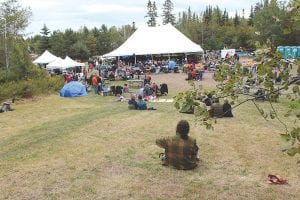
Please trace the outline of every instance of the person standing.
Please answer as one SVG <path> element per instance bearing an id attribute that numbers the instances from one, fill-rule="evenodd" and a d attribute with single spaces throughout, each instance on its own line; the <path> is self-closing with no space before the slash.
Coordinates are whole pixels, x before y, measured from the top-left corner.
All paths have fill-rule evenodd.
<path id="1" fill-rule="evenodd" d="M 92 85 L 94 89 L 95 94 L 98 94 L 98 79 L 96 74 L 95 73 L 92 77 Z"/>

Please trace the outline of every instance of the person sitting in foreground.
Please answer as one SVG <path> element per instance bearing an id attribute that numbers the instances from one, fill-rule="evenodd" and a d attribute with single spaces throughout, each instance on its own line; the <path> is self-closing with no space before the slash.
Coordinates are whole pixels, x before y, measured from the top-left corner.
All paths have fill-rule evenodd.
<path id="1" fill-rule="evenodd" d="M 188 135 L 189 131 L 189 124 L 186 120 L 182 120 L 178 122 L 176 129 L 176 135 L 172 137 L 168 137 L 156 140 L 156 144 L 160 147 L 165 149 L 165 153 L 163 159 L 162 158 L 163 164 L 164 165 L 169 166 L 169 165 L 177 169 L 181 169 L 185 170 L 194 169 L 197 165 L 197 161 L 198 149 L 199 149 L 196 143 L 196 140 Z"/>
<path id="2" fill-rule="evenodd" d="M 135 95 L 132 95 L 130 100 L 128 102 L 128 109 L 131 110 L 136 110 L 137 108 L 137 104 Z"/>
<path id="3" fill-rule="evenodd" d="M 223 117 L 223 107 L 219 102 L 219 98 L 215 98 L 214 101 L 214 103 L 212 104 L 210 109 L 209 112 L 210 117 L 219 117 L 219 118 Z"/>
<path id="4" fill-rule="evenodd" d="M 228 99 L 224 99 L 223 110 L 223 117 L 233 117 L 231 106 L 228 101 Z"/>

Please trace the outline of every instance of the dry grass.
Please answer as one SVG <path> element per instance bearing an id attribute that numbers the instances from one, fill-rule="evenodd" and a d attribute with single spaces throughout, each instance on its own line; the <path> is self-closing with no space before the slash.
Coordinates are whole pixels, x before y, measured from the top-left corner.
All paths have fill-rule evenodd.
<path id="1" fill-rule="evenodd" d="M 34 101 L 19 102 L 14 106 L 16 111 L 0 114 L 0 199 L 300 199 L 300 169 L 296 162 L 299 157 L 292 158 L 280 152 L 280 147 L 284 145 L 278 136 L 282 128 L 276 121 L 265 122 L 251 104 L 243 105 L 234 111 L 235 117 L 231 119 L 220 119 L 216 125 L 214 131 L 208 131 L 201 127 L 193 126 L 193 116 L 181 114 L 176 111 L 172 103 L 151 103 L 150 105 L 157 107 L 157 111 L 128 111 L 126 103 L 113 102 L 114 97 L 102 97 L 91 94 L 87 97 L 71 99 L 60 98 L 56 95 L 41 98 Z M 183 118 L 189 120 L 192 126 L 190 134 L 197 139 L 200 149 L 201 159 L 200 166 L 192 171 L 179 171 L 161 166 L 157 155 L 164 150 L 157 147 L 154 142 L 156 138 L 175 134 L 175 127 L 178 120 Z M 152 77 L 158 83 L 166 82 L 169 86 L 170 94 L 167 99 L 188 87 L 183 74 L 165 74 Z M 266 184 L 266 180 L 268 173 L 279 174 L 286 178 L 289 184 L 279 186 Z M 215 83 L 210 79 L 211 75 L 207 73 L 203 82 L 206 87 L 210 87 Z M 283 111 L 282 105 L 277 104 L 278 109 Z"/>

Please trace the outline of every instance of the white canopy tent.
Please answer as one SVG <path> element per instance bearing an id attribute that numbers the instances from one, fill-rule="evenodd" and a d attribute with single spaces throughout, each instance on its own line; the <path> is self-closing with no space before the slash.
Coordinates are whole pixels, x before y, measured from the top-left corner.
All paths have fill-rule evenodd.
<path id="1" fill-rule="evenodd" d="M 85 64 L 84 63 L 80 63 L 72 59 L 68 56 L 66 56 L 65 59 L 64 59 L 68 67 L 74 67 L 81 66 L 85 66 Z"/>
<path id="2" fill-rule="evenodd" d="M 67 58 L 63 59 L 59 57 L 54 61 L 46 65 L 46 67 L 48 70 L 55 69 L 60 69 L 64 70 L 69 68 L 81 66 L 85 66 L 85 64 L 84 63 L 80 63 L 75 61 L 70 58 L 71 57 L 66 56 L 66 57 Z"/>
<path id="3" fill-rule="evenodd" d="M 52 54 L 47 50 L 45 50 L 43 54 L 33 61 L 34 64 L 47 64 L 56 60 L 57 58 L 56 56 Z"/>
<path id="4" fill-rule="evenodd" d="M 59 57 L 56 57 L 58 58 L 54 61 L 46 65 L 46 67 L 48 70 L 55 69 L 66 69 L 67 67 L 65 60 Z"/>
<path id="5" fill-rule="evenodd" d="M 189 54 L 190 53 L 203 53 L 203 49 L 197 44 L 193 42 L 183 34 L 170 24 L 166 24 L 168 25 L 164 25 L 156 27 L 149 27 L 147 26 L 138 28 L 132 35 L 132 36 L 127 39 L 120 47 L 107 54 L 103 55 L 103 57 L 123 56 L 140 55 L 170 54 L 181 53 Z"/>

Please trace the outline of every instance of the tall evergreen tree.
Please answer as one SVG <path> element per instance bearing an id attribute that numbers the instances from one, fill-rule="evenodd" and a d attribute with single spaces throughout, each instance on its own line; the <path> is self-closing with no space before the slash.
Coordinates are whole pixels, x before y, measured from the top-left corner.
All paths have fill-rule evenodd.
<path id="1" fill-rule="evenodd" d="M 238 11 L 236 11 L 234 19 L 234 25 L 235 27 L 239 25 L 240 23 L 240 18 L 237 12 Z"/>
<path id="2" fill-rule="evenodd" d="M 247 23 L 249 26 L 253 26 L 253 19 L 254 15 L 253 6 L 251 6 L 250 14 L 248 19 Z"/>
<path id="3" fill-rule="evenodd" d="M 42 52 L 46 50 L 49 49 L 50 49 L 49 37 L 51 32 L 50 31 L 48 27 L 47 28 L 46 24 L 44 24 L 42 30 L 41 28 L 41 32 L 40 32 L 42 36 L 42 38 L 39 49 L 41 53 Z"/>
<path id="4" fill-rule="evenodd" d="M 175 21 L 176 19 L 174 14 L 172 13 L 173 9 L 173 2 L 172 4 L 171 0 L 165 0 L 164 4 L 163 5 L 163 15 L 162 13 L 163 20 L 163 24 L 172 23 L 170 24 L 175 25 Z"/>
<path id="5" fill-rule="evenodd" d="M 155 1 L 153 1 L 153 3 L 149 0 L 147 4 L 147 9 L 148 11 L 146 16 L 145 17 L 149 18 L 147 22 L 148 26 L 150 26 L 155 27 L 156 25 L 156 18 L 158 17 L 157 13 L 157 9 Z"/>

